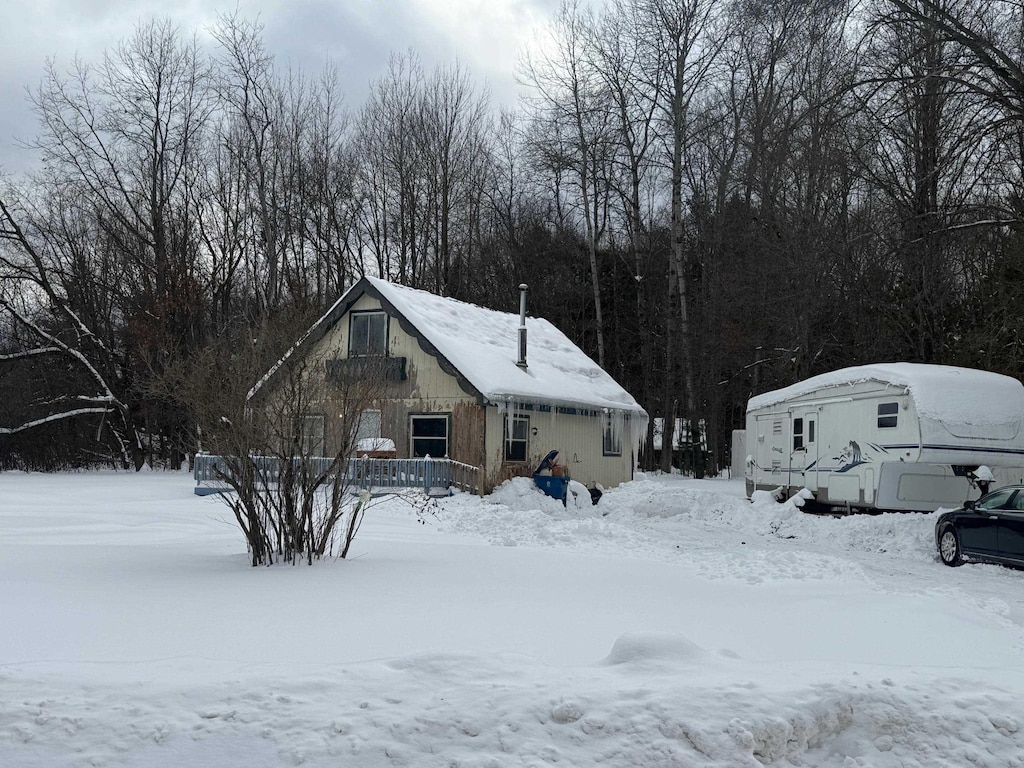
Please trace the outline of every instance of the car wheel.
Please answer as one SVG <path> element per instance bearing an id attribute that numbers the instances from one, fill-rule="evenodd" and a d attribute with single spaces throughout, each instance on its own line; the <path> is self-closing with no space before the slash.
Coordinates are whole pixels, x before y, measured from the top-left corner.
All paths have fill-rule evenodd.
<path id="1" fill-rule="evenodd" d="M 939 552 L 941 560 L 945 565 L 953 567 L 961 565 L 963 562 L 958 538 L 954 528 L 948 526 L 942 532 L 939 538 Z"/>

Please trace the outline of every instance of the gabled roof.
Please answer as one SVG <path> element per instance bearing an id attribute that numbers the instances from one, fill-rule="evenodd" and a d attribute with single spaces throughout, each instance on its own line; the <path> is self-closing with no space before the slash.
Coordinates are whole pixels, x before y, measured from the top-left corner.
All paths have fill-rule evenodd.
<path id="1" fill-rule="evenodd" d="M 437 359 L 443 370 L 456 377 L 463 389 L 484 403 L 525 402 L 644 412 L 633 397 L 549 321 L 527 317 L 528 348 L 526 369 L 517 366 L 519 315 L 514 313 L 500 312 L 367 276 L 351 287 L 283 358 L 314 345 L 348 312 L 359 298 L 366 294 L 376 298 L 382 306 L 425 351 Z M 250 391 L 250 397 L 275 373 L 279 363 Z"/>

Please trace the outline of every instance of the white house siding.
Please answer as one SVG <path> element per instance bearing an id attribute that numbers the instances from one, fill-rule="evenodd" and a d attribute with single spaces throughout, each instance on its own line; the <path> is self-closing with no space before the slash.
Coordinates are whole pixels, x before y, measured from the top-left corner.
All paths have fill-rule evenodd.
<path id="1" fill-rule="evenodd" d="M 636 444 L 628 422 L 621 432 L 621 456 L 603 456 L 603 414 L 599 411 L 588 411 L 593 416 L 560 412 L 557 406 L 545 406 L 548 410 L 541 410 L 541 406 L 510 403 L 504 407 L 492 406 L 486 408 L 486 444 L 488 473 L 486 478 L 492 484 L 512 475 L 530 474 L 549 451 L 558 450 L 557 462 L 568 467 L 570 477 L 590 487 L 597 485 L 611 487 L 632 479 Z M 526 463 L 508 464 L 504 462 L 505 413 L 528 417 L 530 422 L 530 432 Z"/>

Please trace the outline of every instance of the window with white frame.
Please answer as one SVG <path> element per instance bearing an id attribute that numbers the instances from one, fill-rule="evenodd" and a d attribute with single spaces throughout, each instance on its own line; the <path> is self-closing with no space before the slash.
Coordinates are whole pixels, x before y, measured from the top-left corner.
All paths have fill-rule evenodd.
<path id="1" fill-rule="evenodd" d="M 383 356 L 387 354 L 388 348 L 388 315 L 382 311 L 359 311 L 350 313 L 349 336 L 349 357 Z"/>
<path id="2" fill-rule="evenodd" d="M 505 424 L 504 449 L 504 460 L 510 462 L 526 462 L 528 455 L 528 446 L 530 427 L 530 421 L 528 416 L 518 416 L 506 413 Z"/>
<path id="3" fill-rule="evenodd" d="M 603 446 L 602 451 L 604 456 L 622 456 L 622 432 L 623 418 L 621 414 L 607 411 L 603 415 Z"/>
<path id="4" fill-rule="evenodd" d="M 416 458 L 429 456 L 435 458 L 441 458 L 448 455 L 449 433 L 449 419 L 447 414 L 415 414 L 410 417 L 410 443 L 411 455 Z"/>

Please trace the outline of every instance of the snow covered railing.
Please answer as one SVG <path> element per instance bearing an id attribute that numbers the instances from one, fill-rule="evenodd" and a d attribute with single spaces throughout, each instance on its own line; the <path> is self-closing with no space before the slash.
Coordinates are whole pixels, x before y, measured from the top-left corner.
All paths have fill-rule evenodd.
<path id="1" fill-rule="evenodd" d="M 443 458 L 388 459 L 361 457 L 350 459 L 342 470 L 347 484 L 355 488 L 422 488 L 428 493 L 455 488 L 475 494 L 482 493 L 482 472 L 480 468 Z M 206 495 L 231 490 L 225 479 L 230 473 L 230 467 L 224 457 L 197 453 L 194 464 L 195 494 Z M 282 462 L 276 457 L 250 456 L 263 485 L 271 485 L 278 482 L 282 471 Z M 312 471 L 320 473 L 329 470 L 333 459 L 328 457 L 314 457 L 307 459 Z"/>

